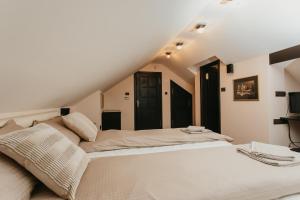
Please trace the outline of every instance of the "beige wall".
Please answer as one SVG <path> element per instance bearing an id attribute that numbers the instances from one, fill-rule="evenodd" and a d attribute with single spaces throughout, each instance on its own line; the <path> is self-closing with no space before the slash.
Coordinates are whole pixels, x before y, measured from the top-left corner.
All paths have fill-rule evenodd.
<path id="1" fill-rule="evenodd" d="M 127 130 L 134 130 L 134 79 L 133 74 L 124 80 L 119 83 L 105 92 L 104 93 L 104 110 L 120 110 L 122 117 L 121 125 L 122 129 Z M 194 86 L 190 84 L 173 72 L 168 68 L 162 65 L 158 64 L 150 64 L 141 69 L 140 71 L 157 72 L 162 72 L 162 95 L 163 101 L 162 99 L 163 105 L 163 128 L 170 128 L 170 123 L 171 119 L 170 114 L 170 80 L 172 80 L 188 91 L 192 94 L 194 93 Z M 127 99 L 125 96 L 126 91 L 130 93 Z M 165 95 L 165 93 L 166 92 L 169 94 Z"/>
<path id="2" fill-rule="evenodd" d="M 194 102 L 195 107 L 194 105 L 195 111 L 194 109 L 195 116 L 195 120 L 194 124 L 198 126 L 202 125 L 201 124 L 201 103 L 200 99 L 201 101 L 200 94 L 200 72 L 198 71 L 195 77 L 195 85 L 194 100 L 195 104 Z"/>
<path id="3" fill-rule="evenodd" d="M 252 141 L 268 142 L 274 144 L 285 145 L 289 144 L 287 125 L 273 125 L 273 119 L 285 116 L 287 112 L 287 97 L 283 98 L 275 97 L 275 91 L 300 91 L 300 84 L 285 70 L 288 66 L 290 62 L 277 64 L 279 65 L 270 66 L 268 55 L 263 55 L 234 64 L 234 74 L 226 74 L 226 65 L 221 62 L 220 77 L 220 86 L 226 88 L 226 92 L 221 92 L 221 128 L 222 134 L 225 134 L 234 138 L 236 143 L 248 143 Z M 233 80 L 256 75 L 258 75 L 259 79 L 259 101 L 233 101 Z M 300 126 L 296 124 L 292 124 L 292 132 L 294 136 L 300 140 Z M 199 72 L 195 80 L 195 98 L 200 98 L 200 89 L 196 88 L 200 85 L 199 81 L 200 77 Z M 195 111 L 196 113 L 196 123 L 200 125 L 200 103 L 197 105 L 200 99 L 196 101 Z"/>
<path id="4" fill-rule="evenodd" d="M 99 129 L 101 122 L 101 91 L 97 91 L 91 94 L 77 103 L 71 106 L 71 112 L 81 112 L 94 122 L 97 126 Z"/>
<path id="5" fill-rule="evenodd" d="M 284 91 L 289 92 L 300 91 L 300 83 L 295 78 L 294 73 L 293 76 L 289 73 L 290 67 L 293 67 L 293 64 L 298 61 L 296 60 L 290 61 L 281 63 L 274 65 L 269 68 L 269 93 L 270 97 L 269 108 L 269 116 L 270 114 L 269 120 L 270 130 L 269 137 L 270 143 L 274 144 L 285 145 L 289 145 L 290 142 L 288 136 L 288 125 L 273 125 L 273 119 L 279 118 L 286 115 L 288 110 L 288 97 L 275 97 L 275 91 Z M 296 123 L 291 122 L 291 134 L 295 141 L 300 141 L 300 122 L 294 122 Z M 295 76 L 299 78 L 299 76 Z"/>
<path id="6" fill-rule="evenodd" d="M 247 143 L 254 140 L 267 143 L 269 130 L 268 123 L 268 68 L 269 68 L 267 56 L 262 56 L 234 64 L 234 74 L 226 74 L 226 66 L 222 63 L 220 75 L 221 77 L 220 86 L 226 88 L 226 92 L 221 92 L 221 129 L 223 134 L 228 135 L 234 138 L 236 143 Z M 258 75 L 259 87 L 259 101 L 233 101 L 233 80 L 236 79 L 243 78 Z"/>
<path id="7" fill-rule="evenodd" d="M 124 130 L 133 130 L 134 128 L 134 111 L 133 113 L 134 105 L 134 77 L 135 76 L 131 75 L 124 80 L 120 82 L 105 92 L 104 93 L 104 110 L 117 110 L 121 111 L 121 128 Z M 125 96 L 125 92 L 129 92 L 129 96 Z"/>

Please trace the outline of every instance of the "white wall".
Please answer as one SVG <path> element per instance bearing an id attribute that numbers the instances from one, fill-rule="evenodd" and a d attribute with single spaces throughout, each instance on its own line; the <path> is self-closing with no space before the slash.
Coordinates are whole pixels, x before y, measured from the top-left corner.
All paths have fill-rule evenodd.
<path id="1" fill-rule="evenodd" d="M 104 93 L 104 109 L 105 111 L 114 110 L 121 111 L 121 128 L 124 130 L 134 130 L 134 111 L 133 113 L 134 107 L 134 77 L 135 76 L 131 75 L 125 79 L 114 86 L 105 92 Z M 128 92 L 129 96 L 124 97 L 126 92 Z"/>
<path id="2" fill-rule="evenodd" d="M 226 87 L 226 92 L 221 92 L 221 129 L 223 134 L 228 135 L 234 138 L 236 143 L 247 143 L 253 140 L 264 142 L 268 142 L 268 135 L 269 131 L 268 122 L 268 68 L 269 68 L 267 56 L 261 56 L 252 59 L 237 63 L 234 63 L 234 74 L 226 74 L 226 67 L 223 63 L 221 66 L 221 81 L 220 79 L 221 87 Z M 236 79 L 243 78 L 258 75 L 259 93 L 259 101 L 233 101 L 233 80 Z"/>
<path id="3" fill-rule="evenodd" d="M 105 92 L 104 93 L 104 110 L 121 110 L 121 128 L 125 130 L 134 130 L 134 79 L 133 74 L 124 80 L 119 83 Z M 170 80 L 172 80 L 178 84 L 186 90 L 192 94 L 194 93 L 194 86 L 190 84 L 173 72 L 168 68 L 160 64 L 149 64 L 139 71 L 156 72 L 162 72 L 162 95 L 163 101 L 162 99 L 163 107 L 163 128 L 170 128 L 170 123 L 171 119 L 170 114 Z M 125 92 L 129 92 L 130 94 L 128 98 L 129 99 L 125 99 Z M 165 96 L 165 92 L 169 93 Z"/>
<path id="4" fill-rule="evenodd" d="M 97 125 L 98 129 L 99 129 L 101 122 L 101 91 L 97 91 L 91 94 L 75 104 L 71 106 L 71 112 L 80 112 L 87 116 L 90 119 Z"/>
<path id="5" fill-rule="evenodd" d="M 234 64 L 234 74 L 226 74 L 226 65 L 221 62 L 220 81 L 220 88 L 225 87 L 227 92 L 221 92 L 221 130 L 223 134 L 233 137 L 236 144 L 247 143 L 254 141 L 266 142 L 274 144 L 285 145 L 289 144 L 287 125 L 274 125 L 272 120 L 287 115 L 287 106 L 288 102 L 287 97 L 275 97 L 275 91 L 284 91 L 288 92 L 293 91 L 300 91 L 300 83 L 295 80 L 287 71 L 289 65 L 294 62 L 286 62 L 271 66 L 269 64 L 269 59 L 268 55 L 262 55 L 240 62 Z M 243 78 L 258 75 L 259 87 L 259 101 L 233 101 L 233 81 L 236 79 Z M 292 133 L 296 140 L 300 141 L 300 124 L 292 123 Z M 196 88 L 199 84 L 200 76 L 198 72 L 195 82 L 195 98 L 200 98 L 200 89 Z M 196 101 L 195 109 L 196 113 L 196 123 L 200 124 L 200 104 L 197 105 L 200 99 Z"/>
<path id="6" fill-rule="evenodd" d="M 294 62 L 299 62 L 300 59 L 298 60 L 289 61 L 273 65 L 269 69 L 269 100 L 270 98 L 269 107 L 269 116 L 270 114 L 269 120 L 270 130 L 269 137 L 270 143 L 275 144 L 283 145 L 287 146 L 290 142 L 288 136 L 288 129 L 287 125 L 273 125 L 273 119 L 279 118 L 287 115 L 288 111 L 288 96 L 284 97 L 275 97 L 275 91 L 284 91 L 289 92 L 300 91 L 300 84 L 289 72 L 290 67 L 293 67 Z M 291 126 L 291 133 L 293 137 L 296 141 L 300 141 L 300 122 L 293 123 L 292 121 Z"/>

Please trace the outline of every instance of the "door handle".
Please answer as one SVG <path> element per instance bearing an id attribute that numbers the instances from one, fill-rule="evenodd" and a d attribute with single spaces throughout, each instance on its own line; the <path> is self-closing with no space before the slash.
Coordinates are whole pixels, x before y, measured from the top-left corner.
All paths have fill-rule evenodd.
<path id="1" fill-rule="evenodd" d="M 137 100 L 136 105 L 137 103 L 137 108 L 139 108 L 139 100 Z"/>

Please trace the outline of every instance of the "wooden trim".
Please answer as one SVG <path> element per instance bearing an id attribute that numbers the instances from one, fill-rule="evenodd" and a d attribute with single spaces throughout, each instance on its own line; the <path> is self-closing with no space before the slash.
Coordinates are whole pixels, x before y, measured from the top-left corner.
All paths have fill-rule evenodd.
<path id="1" fill-rule="evenodd" d="M 270 65 L 286 61 L 298 58 L 300 58 L 300 45 L 299 45 L 289 48 L 276 52 L 270 54 L 269 57 L 269 61 Z"/>

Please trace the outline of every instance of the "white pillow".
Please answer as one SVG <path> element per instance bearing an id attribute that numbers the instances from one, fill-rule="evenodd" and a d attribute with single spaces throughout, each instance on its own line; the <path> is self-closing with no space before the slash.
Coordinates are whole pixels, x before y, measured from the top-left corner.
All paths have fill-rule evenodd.
<path id="1" fill-rule="evenodd" d="M 89 141 L 95 141 L 97 134 L 98 130 L 95 124 L 89 119 L 84 115 L 80 113 L 76 112 L 75 112 L 63 117 L 63 120 L 66 126 L 72 130 L 77 134 L 84 140 Z"/>
<path id="2" fill-rule="evenodd" d="M 88 164 L 89 159 L 86 153 L 79 147 L 74 144 L 60 132 L 49 125 L 44 124 L 40 124 L 31 128 L 30 128 L 17 131 L 6 134 L 0 137 L 0 151 L 16 161 L 30 172 L 50 189 L 64 199 L 74 200 L 77 188 L 81 178 Z"/>

